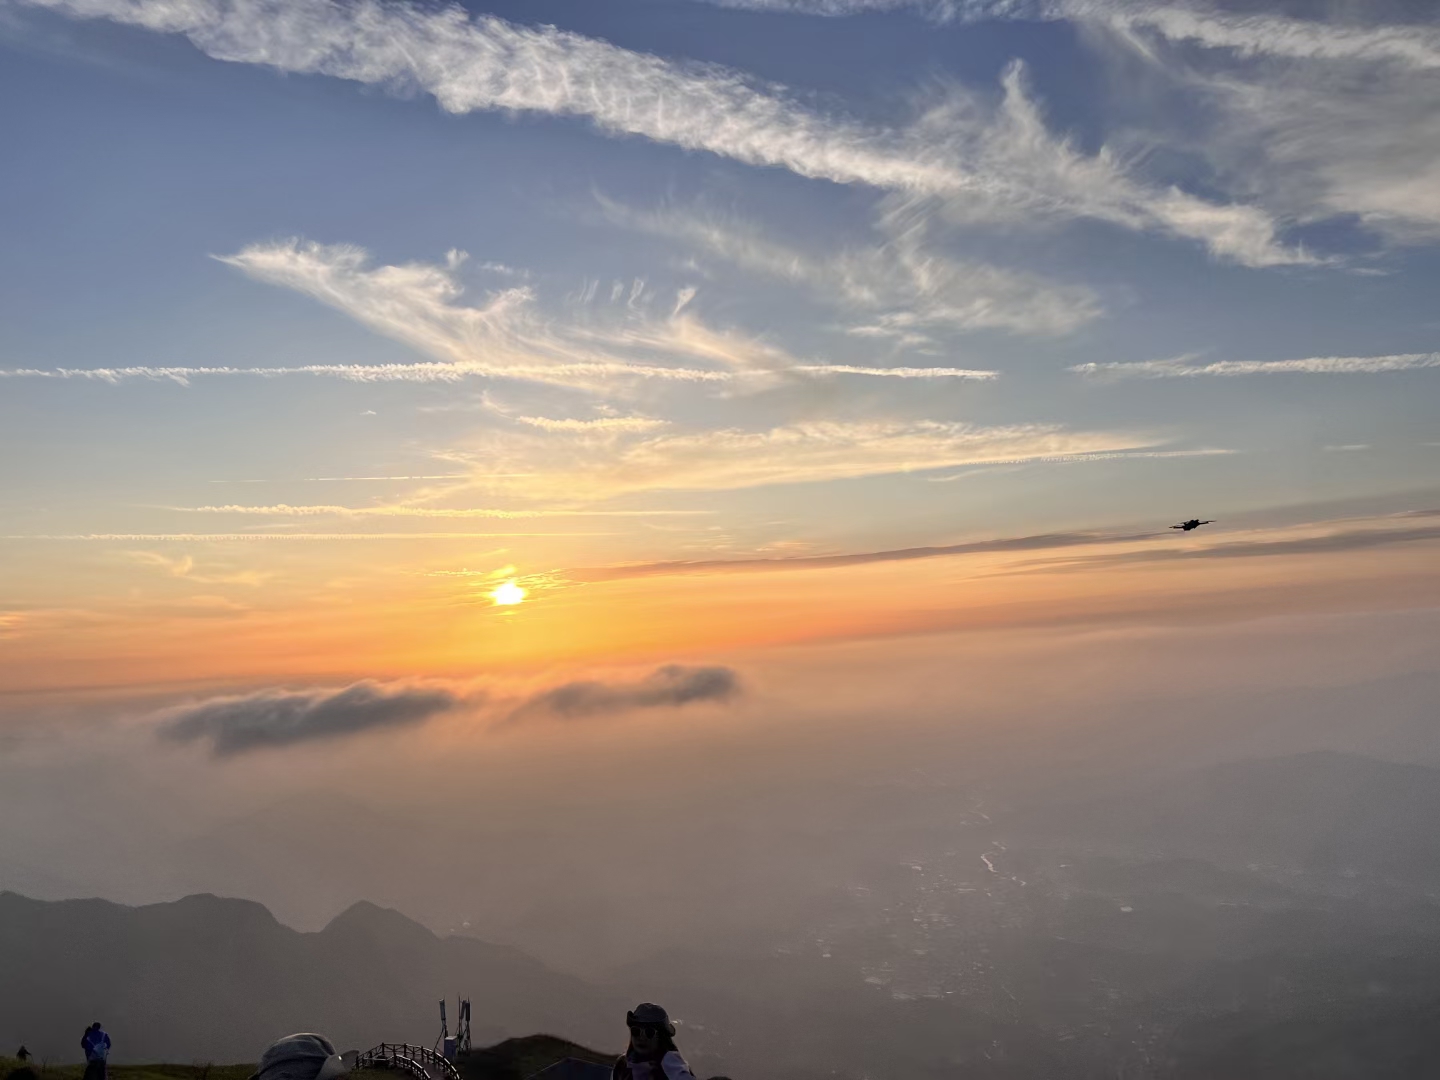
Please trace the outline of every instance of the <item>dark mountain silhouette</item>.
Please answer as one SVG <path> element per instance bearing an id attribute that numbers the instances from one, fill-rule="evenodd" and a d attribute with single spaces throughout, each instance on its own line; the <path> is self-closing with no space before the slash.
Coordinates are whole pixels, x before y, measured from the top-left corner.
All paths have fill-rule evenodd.
<path id="1" fill-rule="evenodd" d="M 463 993 L 473 1000 L 476 1045 L 548 1030 L 590 1045 L 610 1045 L 625 1005 L 578 979 L 557 973 L 516 949 L 464 937 L 441 938 L 397 912 L 358 902 L 317 933 L 301 933 L 279 924 L 265 907 L 253 902 L 197 894 L 171 903 L 128 907 L 102 900 L 36 901 L 5 891 L 0 902 L 0 1045 L 25 1043 L 37 1056 L 62 1061 L 79 1058 L 79 1034 L 91 1020 L 100 1019 L 113 1036 L 115 1061 L 252 1061 L 276 1037 L 297 1030 L 320 1030 L 343 1048 L 364 1048 L 384 1040 L 431 1044 L 438 1028 L 437 1000 Z"/>

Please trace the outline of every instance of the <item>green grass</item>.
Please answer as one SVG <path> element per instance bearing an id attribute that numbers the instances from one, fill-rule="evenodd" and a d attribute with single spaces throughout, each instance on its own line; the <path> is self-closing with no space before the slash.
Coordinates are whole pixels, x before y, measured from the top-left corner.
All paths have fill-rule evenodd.
<path id="1" fill-rule="evenodd" d="M 204 1065 L 149 1064 L 145 1065 L 110 1065 L 107 1071 L 109 1080 L 247 1080 L 254 1071 L 254 1065 Z M 32 1058 L 28 1065 L 38 1080 L 83 1080 L 84 1064 L 51 1065 L 42 1068 L 39 1062 Z M 0 1056 L 0 1080 L 4 1080 L 14 1070 L 21 1068 L 21 1063 L 16 1058 Z"/>

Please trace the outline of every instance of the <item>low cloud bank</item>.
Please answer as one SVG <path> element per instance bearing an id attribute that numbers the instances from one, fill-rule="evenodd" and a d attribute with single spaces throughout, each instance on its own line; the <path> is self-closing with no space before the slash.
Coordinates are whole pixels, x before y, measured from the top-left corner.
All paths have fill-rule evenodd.
<path id="1" fill-rule="evenodd" d="M 740 693 L 740 683 L 735 670 L 721 666 L 665 665 L 639 681 L 626 683 L 609 683 L 596 680 L 573 681 L 539 693 L 511 712 L 509 719 L 513 721 L 545 716 L 563 719 L 581 719 L 646 708 L 673 707 L 700 702 L 727 703 Z"/>
<path id="2" fill-rule="evenodd" d="M 352 736 L 368 730 L 416 725 L 458 707 L 469 700 L 455 691 L 434 685 L 378 682 L 366 679 L 343 688 L 296 691 L 270 689 L 247 695 L 212 699 L 172 711 L 160 732 L 163 738 L 179 742 L 209 741 L 214 755 L 223 757 L 263 748 Z"/>

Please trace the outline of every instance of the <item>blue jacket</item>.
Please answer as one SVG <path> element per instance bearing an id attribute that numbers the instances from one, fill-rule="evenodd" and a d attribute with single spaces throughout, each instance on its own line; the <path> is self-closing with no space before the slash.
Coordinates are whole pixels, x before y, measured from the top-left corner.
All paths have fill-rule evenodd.
<path id="1" fill-rule="evenodd" d="M 106 1059 L 111 1046 L 111 1040 L 108 1034 L 102 1029 L 88 1029 L 80 1042 L 87 1061 L 102 1061 Z"/>

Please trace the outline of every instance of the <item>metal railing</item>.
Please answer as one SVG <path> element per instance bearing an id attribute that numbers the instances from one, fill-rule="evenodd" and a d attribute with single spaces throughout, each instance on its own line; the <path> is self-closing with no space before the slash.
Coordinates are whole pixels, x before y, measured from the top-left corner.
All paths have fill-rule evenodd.
<path id="1" fill-rule="evenodd" d="M 408 1073 L 417 1080 L 460 1080 L 460 1075 L 452 1063 L 430 1048 L 404 1043 L 382 1043 L 359 1055 L 356 1062 L 356 1069 L 397 1069 Z"/>

